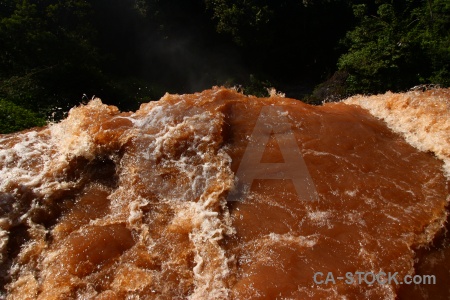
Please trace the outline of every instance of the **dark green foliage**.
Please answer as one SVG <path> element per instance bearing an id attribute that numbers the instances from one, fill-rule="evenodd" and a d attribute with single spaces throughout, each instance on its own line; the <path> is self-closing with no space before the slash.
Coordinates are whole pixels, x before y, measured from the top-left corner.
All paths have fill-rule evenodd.
<path id="1" fill-rule="evenodd" d="M 242 46 L 251 43 L 255 43 L 261 45 L 268 42 L 273 42 L 273 31 L 270 25 L 271 21 L 274 16 L 274 10 L 270 5 L 269 1 L 260 1 L 256 0 L 244 1 L 214 0 L 205 0 L 206 5 L 212 12 L 213 18 L 217 23 L 217 31 L 230 34 L 235 42 Z"/>
<path id="2" fill-rule="evenodd" d="M 346 82 L 349 76 L 347 72 L 343 71 L 338 71 L 333 74 L 333 76 L 324 82 L 316 86 L 311 94 L 304 99 L 304 101 L 310 104 L 320 105 L 324 102 L 333 102 L 341 100 L 349 96 L 348 92 L 346 89 Z"/>
<path id="3" fill-rule="evenodd" d="M 254 74 L 250 74 L 249 78 L 247 81 L 243 82 L 243 84 L 238 86 L 239 90 L 243 93 L 247 95 L 250 95 L 258 97 L 265 97 L 269 96 L 269 94 L 268 90 L 273 87 L 272 83 L 266 80 L 262 80 L 257 78 Z"/>
<path id="4" fill-rule="evenodd" d="M 443 86 L 450 86 L 450 2 L 445 0 L 431 1 L 427 1 L 429 10 L 426 9 L 418 10 L 417 14 L 421 13 L 422 15 L 418 17 L 421 22 L 416 27 L 418 41 L 425 55 L 430 63 L 431 75 L 424 80 L 431 83 L 440 84 Z"/>
<path id="5" fill-rule="evenodd" d="M 405 90 L 419 84 L 450 85 L 450 4 L 448 0 L 353 1 L 349 0 L 251 0 L 247 1 L 227 0 L 67 0 L 8 0 L 0 2 L 0 99 L 14 106 L 17 110 L 31 111 L 40 116 L 59 119 L 72 107 L 95 96 L 124 110 L 136 109 L 140 103 L 160 98 L 165 92 L 178 93 L 192 93 L 215 85 L 238 86 L 246 94 L 266 96 L 269 86 L 285 92 L 286 96 L 300 99 L 309 94 L 305 101 L 316 104 L 326 101 L 334 101 L 355 93 L 372 93 Z M 28 119 L 24 114 L 10 114 Z"/>
<path id="6" fill-rule="evenodd" d="M 309 1 L 287 0 L 278 1 L 260 0 L 243 1 L 227 0 L 204 0 L 216 23 L 217 30 L 230 36 L 235 43 L 240 46 L 240 50 L 248 67 L 259 77 L 266 78 L 280 87 L 302 81 L 319 81 L 328 73 L 333 72 L 337 58 L 341 53 L 335 46 L 353 24 L 351 9 L 348 2 L 343 0 L 327 1 Z"/>
<path id="7" fill-rule="evenodd" d="M 0 120 L 2 120 L 0 123 L 0 134 L 10 133 L 32 127 L 40 126 L 44 126 L 47 122 L 42 118 L 38 117 L 35 113 L 14 104 L 14 103 L 1 99 L 0 100 Z"/>
<path id="8" fill-rule="evenodd" d="M 360 20 L 358 26 L 347 33 L 346 44 L 349 48 L 347 53 L 341 56 L 338 63 L 339 69 L 348 72 L 347 87 L 348 93 L 376 93 L 388 90 L 397 91 L 405 90 L 415 85 L 431 83 L 448 86 L 450 77 L 449 71 L 450 51 L 450 5 L 448 1 L 443 0 L 431 1 L 404 1 L 376 1 L 376 4 L 358 4 L 353 6 L 355 16 Z"/>
<path id="9" fill-rule="evenodd" d="M 81 97 L 80 84 L 86 88 L 86 81 L 91 81 L 100 75 L 97 67 L 98 59 L 95 49 L 90 43 L 94 30 L 89 27 L 90 5 L 85 1 L 80 0 L 64 1 L 27 1 L 18 0 L 2 2 L 9 3 L 10 14 L 3 17 L 0 22 L 0 65 L 2 72 L 0 76 L 0 96 L 7 100 L 18 104 L 26 108 L 42 112 L 55 105 L 76 104 Z"/>

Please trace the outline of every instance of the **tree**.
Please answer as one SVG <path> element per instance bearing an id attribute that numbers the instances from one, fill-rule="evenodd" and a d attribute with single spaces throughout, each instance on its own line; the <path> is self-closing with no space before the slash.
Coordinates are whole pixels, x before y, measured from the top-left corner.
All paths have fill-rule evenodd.
<path id="1" fill-rule="evenodd" d="M 448 85 L 449 75 L 448 71 L 450 55 L 449 50 L 449 6 L 448 1 L 404 1 L 378 1 L 372 5 L 364 4 L 358 4 L 353 6 L 355 16 L 359 19 L 359 24 L 352 30 L 347 33 L 345 42 L 348 48 L 348 52 L 341 56 L 338 63 L 339 70 L 348 72 L 347 87 L 349 93 L 376 93 L 388 90 L 397 91 L 405 90 L 417 84 L 434 83 Z"/>
<path id="2" fill-rule="evenodd" d="M 78 87 L 83 86 L 87 89 L 94 87 L 94 81 L 99 81 L 101 76 L 98 67 L 98 55 L 91 43 L 94 31 L 88 22 L 91 12 L 89 3 L 82 0 L 59 1 L 55 0 L 38 1 L 16 0 L 2 1 L 3 6 L 7 8 L 0 22 L 0 67 L 2 71 L 0 75 L 0 96 L 4 99 L 43 115 L 50 110 L 52 106 L 71 106 L 78 103 L 82 95 Z"/>
<path id="3" fill-rule="evenodd" d="M 0 118 L 2 121 L 0 124 L 0 134 L 10 133 L 32 127 L 40 126 L 44 126 L 46 123 L 45 119 L 39 117 L 34 113 L 28 110 L 14 104 L 8 101 L 0 99 Z"/>
<path id="4" fill-rule="evenodd" d="M 428 0 L 428 10 L 424 7 L 416 11 L 417 18 L 418 22 L 413 33 L 421 47 L 421 48 L 428 58 L 430 66 L 430 73 L 428 77 L 421 80 L 428 82 L 442 85 L 443 86 L 450 86 L 450 2 L 443 0 L 435 0 L 437 1 Z"/>
<path id="5" fill-rule="evenodd" d="M 270 25 L 275 13 L 273 5 L 270 5 L 269 1 L 260 1 L 256 0 L 244 1 L 214 0 L 205 0 L 206 6 L 212 13 L 212 17 L 217 23 L 217 32 L 230 34 L 233 40 L 238 44 L 242 46 L 252 43 L 259 45 L 263 45 L 269 41 L 273 41 L 273 36 L 274 32 Z"/>
<path id="6" fill-rule="evenodd" d="M 229 36 L 239 47 L 248 68 L 258 77 L 274 82 L 276 86 L 282 90 L 287 87 L 299 84 L 309 84 L 323 79 L 334 69 L 337 59 L 341 53 L 336 46 L 338 42 L 352 26 L 353 18 L 349 4 L 347 0 L 321 1 L 309 1 L 287 0 L 278 1 L 258 0 L 245 1 L 225 0 L 205 0 L 207 7 L 216 23 L 217 31 Z M 298 98 L 303 95 L 290 95 Z"/>

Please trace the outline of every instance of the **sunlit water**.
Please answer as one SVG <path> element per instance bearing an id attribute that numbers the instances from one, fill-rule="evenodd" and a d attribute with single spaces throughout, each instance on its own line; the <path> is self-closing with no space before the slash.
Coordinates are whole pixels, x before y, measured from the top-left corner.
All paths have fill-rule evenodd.
<path id="1" fill-rule="evenodd" d="M 232 90 L 216 88 L 192 95 L 166 95 L 161 100 L 142 105 L 137 112 L 122 112 L 97 100 L 71 110 L 67 119 L 45 128 L 0 136 L 0 242 L 4 295 L 11 299 L 392 299 L 421 299 L 427 295 L 432 299 L 444 299 L 450 295 L 449 286 L 450 255 L 448 238 L 444 232 L 449 196 L 448 177 L 450 173 L 450 90 L 434 90 L 367 97 L 357 96 L 343 102 L 314 107 L 295 100 L 276 97 L 262 99 L 244 96 Z M 289 166 L 283 147 L 294 137 L 317 198 L 312 200 L 297 191 L 294 178 L 276 179 L 253 179 L 251 186 L 240 187 L 237 175 L 243 157 L 257 156 L 249 146 L 268 132 L 255 129 L 262 107 L 279 106 L 283 111 L 278 114 L 291 125 L 267 138 L 260 164 Z M 436 274 L 438 284 L 431 286 L 403 286 L 395 284 L 351 284 L 341 281 L 318 284 L 312 279 L 317 272 L 342 276 L 349 272 L 381 272 L 398 272 L 399 279 L 408 274 Z"/>

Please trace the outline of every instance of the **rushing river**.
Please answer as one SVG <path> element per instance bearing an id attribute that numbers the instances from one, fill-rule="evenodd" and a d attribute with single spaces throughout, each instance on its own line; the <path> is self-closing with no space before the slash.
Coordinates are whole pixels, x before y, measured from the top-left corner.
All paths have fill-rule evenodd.
<path id="1" fill-rule="evenodd" d="M 144 104 L 135 112 L 121 112 L 115 107 L 102 104 L 99 99 L 71 110 L 68 117 L 59 123 L 14 134 L 0 135 L 0 273 L 4 296 L 10 299 L 404 299 L 446 299 L 450 296 L 450 246 L 447 221 L 450 169 L 450 90 L 440 89 L 366 97 L 357 96 L 338 103 L 310 106 L 296 100 L 275 96 L 263 99 L 245 96 L 232 90 L 216 88 L 191 95 L 165 95 L 161 100 Z M 434 275 L 435 284 L 405 284 L 405 276 L 419 280 L 421 275 Z"/>

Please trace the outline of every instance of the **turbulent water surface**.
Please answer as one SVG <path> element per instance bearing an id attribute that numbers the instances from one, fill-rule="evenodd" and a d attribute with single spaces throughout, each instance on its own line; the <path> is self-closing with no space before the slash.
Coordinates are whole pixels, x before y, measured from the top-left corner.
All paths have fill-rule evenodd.
<path id="1" fill-rule="evenodd" d="M 121 112 L 96 100 L 71 110 L 69 117 L 58 124 L 0 137 L 0 240 L 2 293 L 9 299 L 400 299 L 447 299 L 450 295 L 450 244 L 446 228 L 450 167 L 450 90 L 441 89 L 366 97 L 353 97 L 343 102 L 314 107 L 295 100 L 275 96 L 263 99 L 244 96 L 232 90 L 215 88 L 193 95 L 166 95 L 160 101 L 143 104 L 137 112 Z M 328 273 L 338 277 L 357 272 L 397 273 L 399 281 L 406 275 L 434 274 L 437 278 L 434 285 L 371 284 L 339 280 L 324 282 Z"/>

